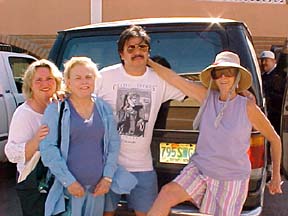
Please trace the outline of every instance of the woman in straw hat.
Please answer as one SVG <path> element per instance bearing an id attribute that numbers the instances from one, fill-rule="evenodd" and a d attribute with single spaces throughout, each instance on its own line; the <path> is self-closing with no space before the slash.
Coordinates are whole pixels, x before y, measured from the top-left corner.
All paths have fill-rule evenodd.
<path id="1" fill-rule="evenodd" d="M 250 72 L 240 65 L 240 60 L 237 54 L 225 50 L 217 55 L 213 64 L 204 69 L 200 75 L 201 84 L 194 83 L 179 76 L 172 71 L 150 60 L 149 64 L 160 76 L 171 84 L 183 91 L 186 95 L 195 99 L 202 105 L 193 123 L 194 128 L 199 128 L 200 132 L 197 144 L 196 153 L 191 157 L 190 162 L 174 180 L 163 187 L 147 216 L 161 216 L 168 215 L 170 208 L 175 205 L 184 201 L 190 201 L 198 207 L 201 213 L 216 215 L 224 215 L 231 216 L 240 215 L 244 203 L 247 195 L 249 178 L 251 170 L 250 163 L 247 153 L 250 143 L 250 138 L 252 127 L 256 128 L 271 142 L 273 165 L 272 179 L 268 186 L 271 194 L 282 193 L 281 188 L 280 162 L 281 158 L 281 142 L 279 137 L 264 114 L 256 104 L 255 102 L 244 97 L 238 94 L 246 91 L 251 85 L 252 80 Z"/>

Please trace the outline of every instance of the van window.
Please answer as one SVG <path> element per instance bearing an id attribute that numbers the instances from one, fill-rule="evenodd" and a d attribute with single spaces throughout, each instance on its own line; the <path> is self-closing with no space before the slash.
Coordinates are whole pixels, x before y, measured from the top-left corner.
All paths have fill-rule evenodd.
<path id="1" fill-rule="evenodd" d="M 24 74 L 26 70 L 31 63 L 35 61 L 35 60 L 31 58 L 19 57 L 9 57 L 9 63 L 12 70 L 14 79 L 17 89 L 18 93 L 22 93 L 22 87 Z"/>
<path id="2" fill-rule="evenodd" d="M 151 40 L 151 56 L 159 55 L 165 58 L 171 65 L 172 69 L 180 73 L 185 73 L 190 72 L 194 73 L 200 71 L 207 66 L 212 63 L 217 53 L 223 50 L 222 37 L 218 32 L 209 31 L 211 32 L 167 32 L 149 33 Z M 119 39 L 119 35 L 112 35 L 106 36 L 100 35 L 102 36 L 96 36 L 76 38 L 71 39 L 67 44 L 67 46 L 63 55 L 63 63 L 72 57 L 73 56 L 88 56 L 97 64 L 99 69 L 120 62 L 120 60 L 117 49 L 117 40 Z M 63 70 L 63 65 L 59 69 Z"/>
<path id="3" fill-rule="evenodd" d="M 118 35 L 113 36 L 109 35 L 110 36 L 102 36 L 86 37 L 76 38 L 71 40 L 67 43 L 67 47 L 63 56 L 63 63 L 64 63 L 72 57 L 75 56 L 85 56 L 89 57 L 97 64 L 99 69 L 112 64 L 119 63 L 120 59 L 117 50 L 117 45 Z M 63 70 L 63 64 L 62 64 L 59 70 Z"/>
<path id="4" fill-rule="evenodd" d="M 220 35 L 216 32 L 172 32 L 168 33 L 159 33 L 151 34 L 151 55 L 159 55 L 165 58 L 170 64 L 172 69 L 180 73 L 195 72 L 199 72 L 206 67 L 212 63 L 217 53 L 224 49 L 223 48 Z"/>

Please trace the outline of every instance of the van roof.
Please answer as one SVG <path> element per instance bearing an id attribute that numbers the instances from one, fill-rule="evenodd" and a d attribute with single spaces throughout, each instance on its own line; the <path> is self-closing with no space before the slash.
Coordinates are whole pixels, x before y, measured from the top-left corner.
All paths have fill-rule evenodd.
<path id="1" fill-rule="evenodd" d="M 77 27 L 64 30 L 65 31 L 71 31 L 84 29 L 97 28 L 114 27 L 129 26 L 134 24 L 141 25 L 161 24 L 176 23 L 240 23 L 244 24 L 243 22 L 232 20 L 233 19 L 215 18 L 211 17 L 211 18 L 188 17 L 187 17 L 171 17 L 167 18 L 147 18 L 139 19 L 123 20 L 108 22 L 103 22 L 95 24 L 88 25 L 82 26 Z"/>

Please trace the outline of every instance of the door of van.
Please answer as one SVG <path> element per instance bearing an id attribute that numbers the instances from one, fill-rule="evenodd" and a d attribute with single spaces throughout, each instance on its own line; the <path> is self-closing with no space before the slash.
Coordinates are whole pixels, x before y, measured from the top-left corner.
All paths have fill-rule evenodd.
<path id="1" fill-rule="evenodd" d="M 286 71 L 286 84 L 282 105 L 282 109 L 280 133 L 281 138 L 282 142 L 282 171 L 286 178 L 288 178 L 288 81 L 287 83 L 288 78 L 287 73 L 288 75 L 288 39 L 286 42 L 286 46 L 280 54 L 280 56 L 277 64 L 278 64 L 285 73 Z"/>

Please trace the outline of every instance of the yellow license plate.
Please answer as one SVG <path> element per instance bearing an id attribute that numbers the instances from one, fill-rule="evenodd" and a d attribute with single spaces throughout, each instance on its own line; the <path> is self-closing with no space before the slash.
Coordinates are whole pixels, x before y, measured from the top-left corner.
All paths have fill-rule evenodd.
<path id="1" fill-rule="evenodd" d="M 163 163 L 185 164 L 188 164 L 190 158 L 195 152 L 196 145 L 195 144 L 175 143 L 167 143 L 161 142 L 160 145 L 160 152 L 159 161 Z"/>

